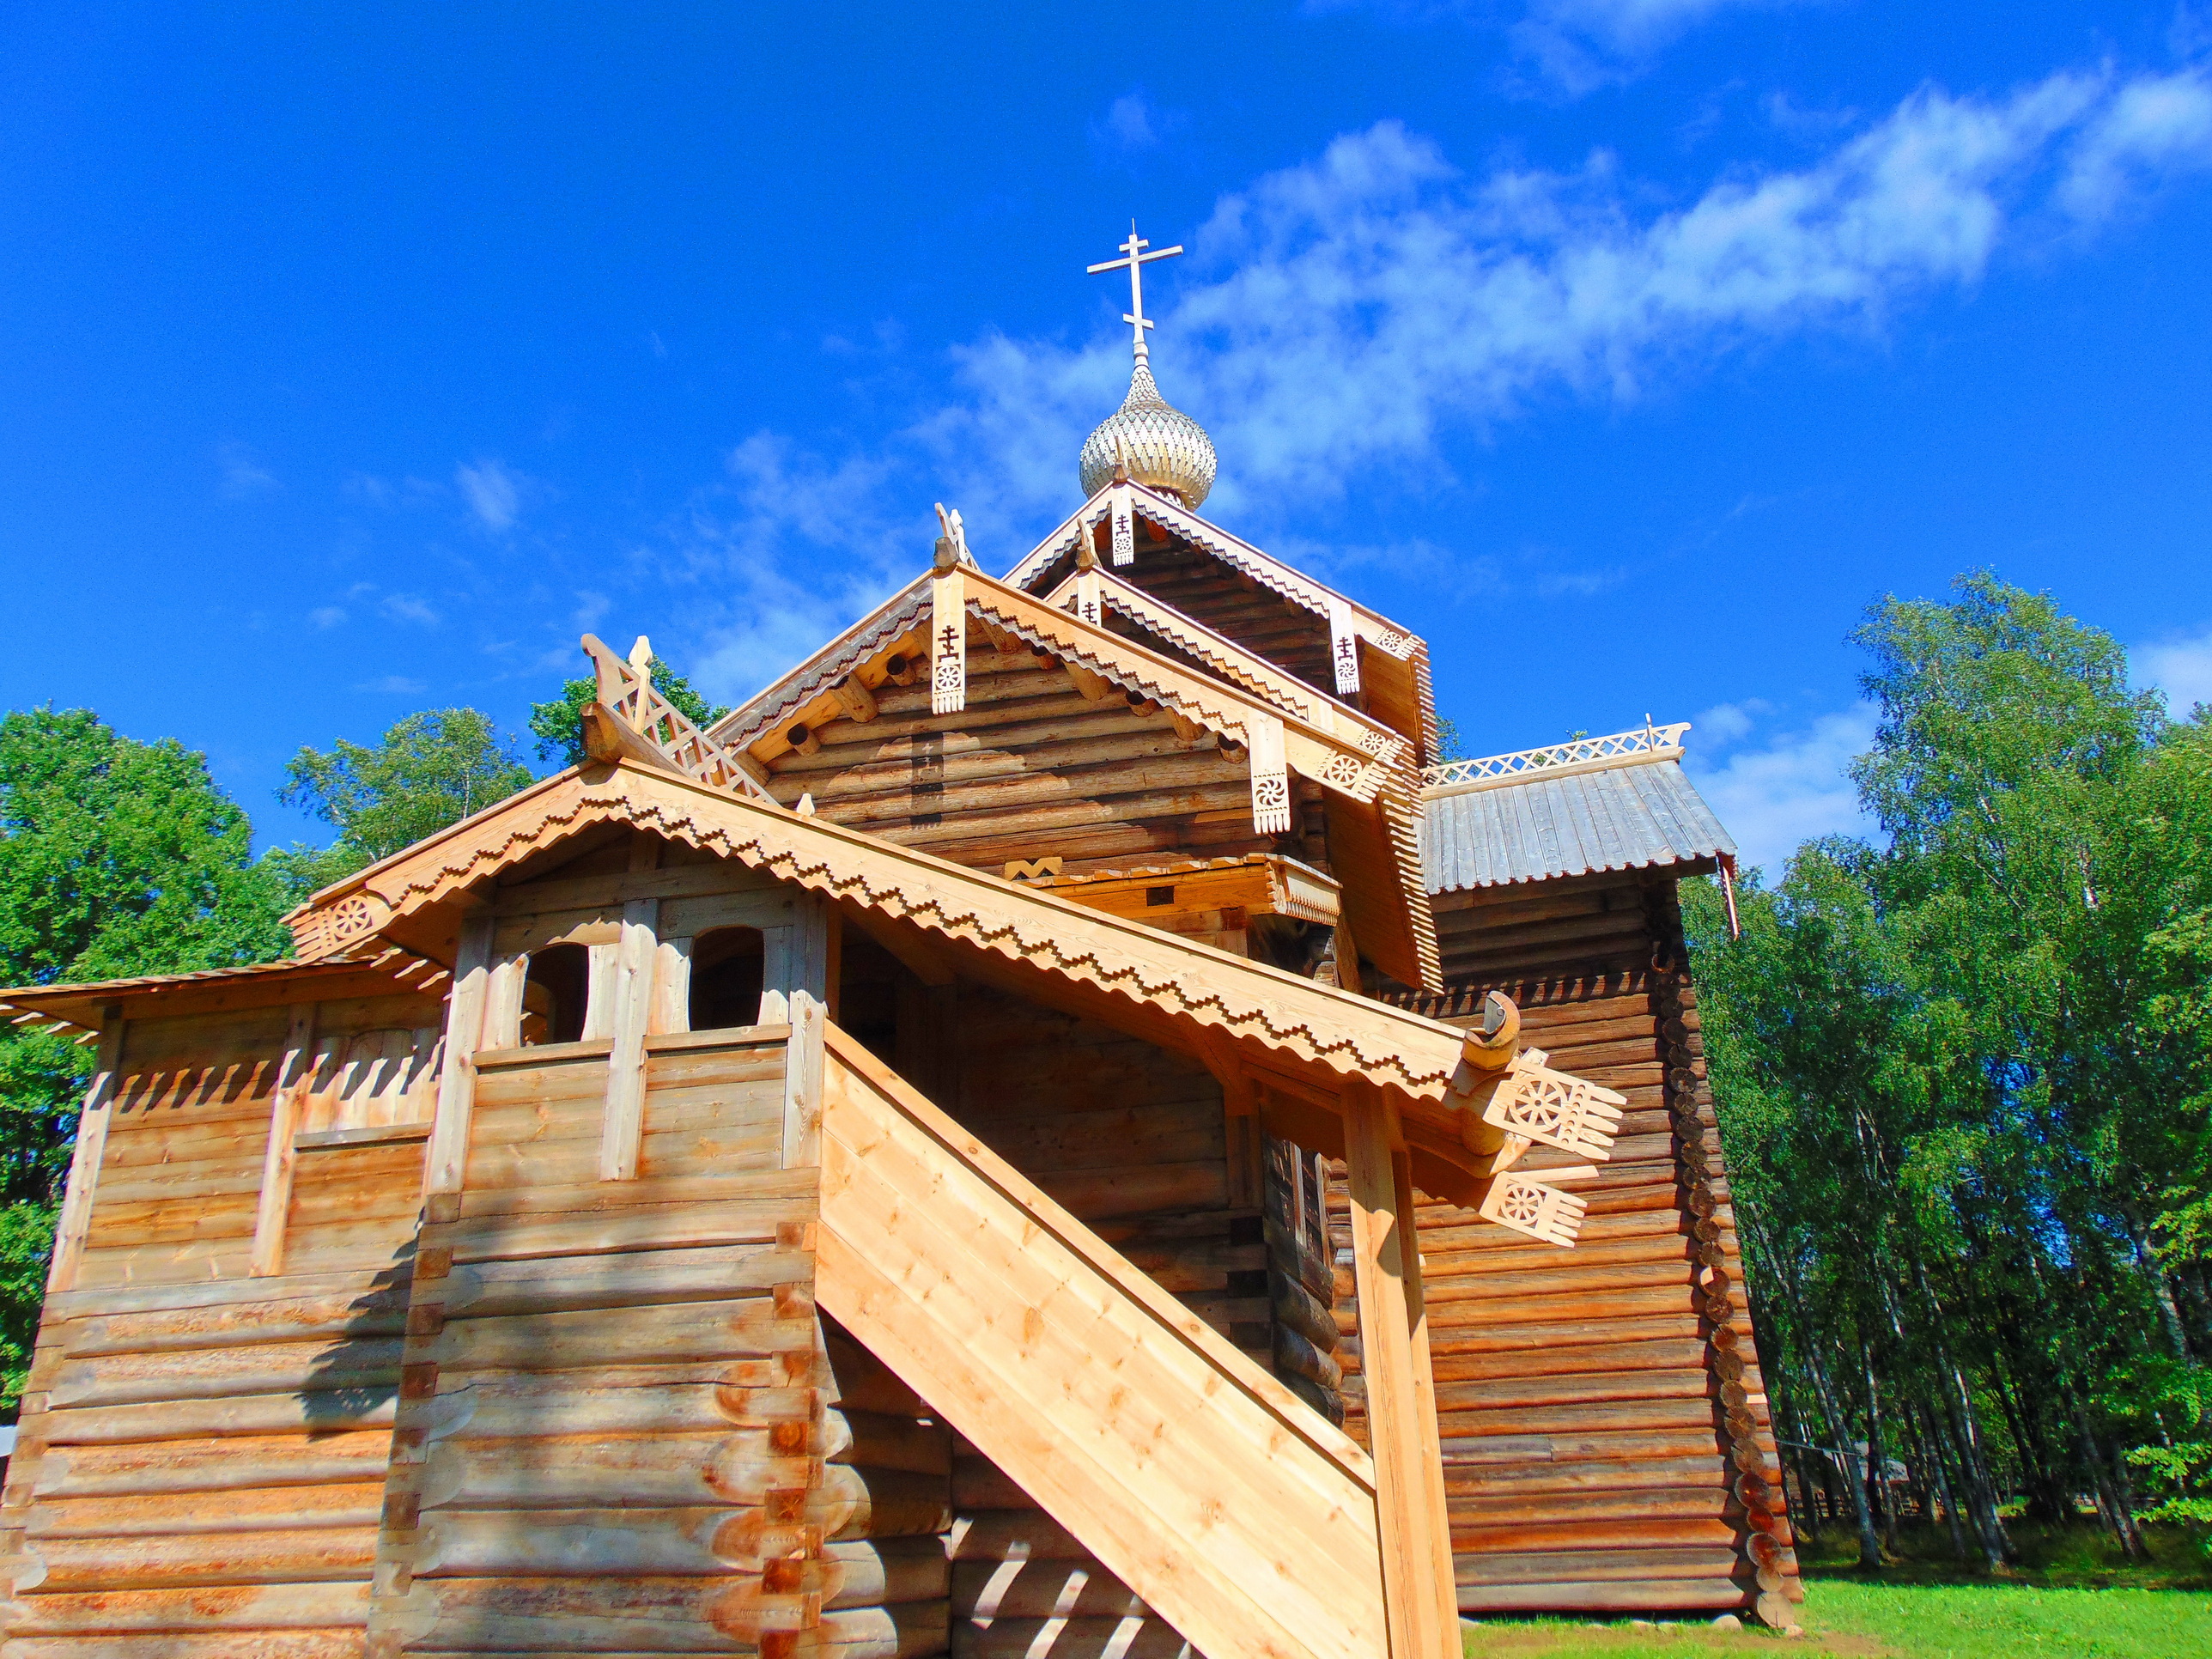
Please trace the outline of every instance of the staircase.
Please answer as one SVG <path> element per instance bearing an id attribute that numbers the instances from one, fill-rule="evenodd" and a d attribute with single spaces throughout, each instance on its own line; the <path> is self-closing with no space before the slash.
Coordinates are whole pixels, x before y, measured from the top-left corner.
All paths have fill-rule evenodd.
<path id="1" fill-rule="evenodd" d="M 1373 1659 L 1389 1651 L 1372 1465 L 1365 1454 L 834 1024 L 825 1036 L 816 1299 L 1207 1659 Z"/>

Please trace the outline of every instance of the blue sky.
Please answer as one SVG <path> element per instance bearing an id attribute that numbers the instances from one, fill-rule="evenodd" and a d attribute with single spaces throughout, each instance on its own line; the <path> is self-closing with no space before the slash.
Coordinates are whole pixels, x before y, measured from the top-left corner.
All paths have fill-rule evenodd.
<path id="1" fill-rule="evenodd" d="M 937 500 L 961 507 L 985 565 L 1002 569 L 1077 503 L 1076 448 L 1127 384 L 1126 289 L 1082 268 L 1111 255 L 1127 223 L 1190 249 L 1147 284 L 1161 387 L 1214 434 L 1223 476 L 1207 513 L 1429 635 L 1443 703 L 1477 753 L 1684 717 L 1703 785 L 1755 858 L 1856 821 L 1838 765 L 1865 738 L 1847 629 L 1876 593 L 1929 594 L 1984 563 L 2117 634 L 2179 699 L 2212 698 L 2212 9 L 2124 4 L 1925 7 L 1875 0 L 1525 0 L 994 8 L 477 6 L 375 14 L 295 4 L 16 7 L 0 15 L 0 536 L 11 605 L 0 685 L 7 706 L 88 704 L 125 731 L 201 747 L 268 838 L 321 834 L 271 799 L 297 746 L 373 736 L 411 708 L 471 702 L 513 725 L 581 664 L 577 633 L 639 634 L 726 702 L 745 695 L 927 562 Z"/>

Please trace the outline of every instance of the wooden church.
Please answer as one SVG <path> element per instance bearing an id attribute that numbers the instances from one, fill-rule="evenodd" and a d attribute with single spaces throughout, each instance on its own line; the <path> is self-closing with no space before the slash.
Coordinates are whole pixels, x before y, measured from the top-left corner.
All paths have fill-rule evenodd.
<path id="1" fill-rule="evenodd" d="M 587 759 L 318 895 L 293 915 L 294 961 L 220 972 L 0 992 L 8 1013 L 97 1043 L 1 1526 L 11 1585 L 0 1659 L 339 1659 L 339 1656 L 819 1654 L 863 1659 L 1450 1659 L 1466 1613 L 1541 1609 L 1789 1618 L 1799 1589 L 1704 1068 L 1675 883 L 1730 866 L 1734 848 L 1680 773 L 1680 726 L 1439 764 L 1426 642 L 1204 519 L 1212 445 L 1153 385 L 1138 283 L 1147 252 L 1132 233 L 1133 386 L 1082 453 L 1083 505 L 1000 579 L 978 568 L 955 514 L 916 580 L 714 728 L 696 731 L 651 689 L 648 658 L 587 641 L 599 690 L 584 720 Z"/>

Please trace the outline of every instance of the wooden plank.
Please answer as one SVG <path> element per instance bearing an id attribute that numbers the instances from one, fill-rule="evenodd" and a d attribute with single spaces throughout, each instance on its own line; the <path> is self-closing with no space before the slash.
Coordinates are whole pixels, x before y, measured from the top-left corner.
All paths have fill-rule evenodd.
<path id="1" fill-rule="evenodd" d="M 81 1109 L 69 1176 L 58 1218 L 46 1288 L 49 1295 L 70 1291 L 76 1287 L 88 1234 L 118 1078 L 124 1060 L 127 1023 L 111 1005 L 103 1022 L 95 1069 Z"/>
<path id="2" fill-rule="evenodd" d="M 646 1039 L 650 1024 L 659 900 L 646 897 L 624 902 L 621 940 L 611 989 L 612 1046 L 608 1064 L 599 1172 L 603 1181 L 629 1181 L 636 1178 L 646 1087 Z"/>
<path id="3" fill-rule="evenodd" d="M 466 1165 L 476 1080 L 474 1057 L 482 1044 L 494 921 L 488 914 L 469 916 L 462 923 L 451 992 L 438 1098 L 426 1169 L 425 1190 L 433 1194 L 460 1191 Z"/>
<path id="4" fill-rule="evenodd" d="M 785 1074 L 781 1152 L 783 1169 L 814 1168 L 821 1163 L 821 1125 L 823 1109 L 825 1008 L 823 1002 L 805 988 L 792 991 L 789 1004 L 792 1036 L 785 1052 Z"/>
<path id="5" fill-rule="evenodd" d="M 293 1139 L 314 1052 L 317 1005 L 310 1002 L 291 1005 L 286 1052 L 275 1094 L 259 1188 L 251 1272 L 256 1277 L 270 1277 L 282 1273 L 285 1225 L 290 1203 L 296 1149 Z"/>
<path id="6" fill-rule="evenodd" d="M 1375 1457 L 1377 1510 L 1392 1658 L 1456 1659 L 1460 1642 L 1451 1591 L 1449 1517 L 1443 1495 L 1416 1250 L 1407 1248 L 1414 1220 L 1389 1103 L 1365 1079 L 1353 1079 L 1345 1087 L 1343 1119 L 1350 1180 L 1352 1228 L 1370 1445 Z"/>
<path id="7" fill-rule="evenodd" d="M 1370 1486 L 1351 1476 L 1349 1443 L 924 1100 L 852 1069 L 865 1052 L 833 1030 L 831 1080 L 825 1091 L 823 1213 L 817 1296 L 846 1325 L 1198 1644 L 1215 1656 L 1361 1656 L 1371 1659 L 1382 1640 Z"/>

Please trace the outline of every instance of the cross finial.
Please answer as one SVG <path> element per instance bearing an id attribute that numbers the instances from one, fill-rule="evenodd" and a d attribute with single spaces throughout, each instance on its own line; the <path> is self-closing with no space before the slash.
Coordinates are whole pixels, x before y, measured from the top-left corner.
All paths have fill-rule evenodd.
<path id="1" fill-rule="evenodd" d="M 1133 325 L 1134 356 L 1140 363 L 1149 356 L 1144 331 L 1155 325 L 1143 315 L 1141 289 L 1141 264 L 1182 254 L 1184 250 L 1181 245 L 1145 252 L 1151 244 L 1138 236 L 1133 219 L 1129 239 L 1120 245 L 1125 258 L 1087 266 L 1088 275 L 1125 268 L 1129 270 L 1132 288 L 1132 311 L 1122 319 Z"/>

